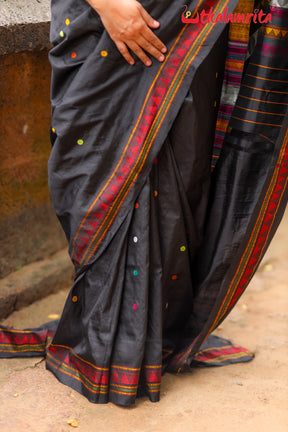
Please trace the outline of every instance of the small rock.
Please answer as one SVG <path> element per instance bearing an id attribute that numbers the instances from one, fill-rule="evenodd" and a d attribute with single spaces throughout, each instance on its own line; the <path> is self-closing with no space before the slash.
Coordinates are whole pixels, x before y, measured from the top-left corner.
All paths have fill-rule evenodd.
<path id="1" fill-rule="evenodd" d="M 49 314 L 48 317 L 48 319 L 55 320 L 60 318 L 60 315 L 58 314 Z"/>
<path id="2" fill-rule="evenodd" d="M 263 271 L 265 272 L 269 272 L 273 270 L 273 265 L 269 263 L 267 263 L 267 264 L 263 266 Z"/>
<path id="3" fill-rule="evenodd" d="M 70 419 L 67 421 L 68 425 L 69 425 L 75 428 L 79 427 L 78 426 L 78 421 L 75 419 Z"/>

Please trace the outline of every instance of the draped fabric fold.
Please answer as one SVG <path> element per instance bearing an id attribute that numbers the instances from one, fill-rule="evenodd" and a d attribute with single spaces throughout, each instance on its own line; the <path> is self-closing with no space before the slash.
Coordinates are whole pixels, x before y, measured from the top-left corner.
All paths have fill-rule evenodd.
<path id="1" fill-rule="evenodd" d="M 84 0 L 52 1 L 51 39 L 54 46 L 50 53 L 52 68 L 52 107 L 51 140 L 53 145 L 49 162 L 49 184 L 55 209 L 69 242 L 69 250 L 76 272 L 74 284 L 68 296 L 60 322 L 48 333 L 35 329 L 23 337 L 14 330 L 3 328 L 0 334 L 0 356 L 29 355 L 29 346 L 35 345 L 33 353 L 45 354 L 48 368 L 63 382 L 97 403 L 115 402 L 120 405 L 131 405 L 138 395 L 147 394 L 152 402 L 159 400 L 161 377 L 164 371 L 181 372 L 197 364 L 216 365 L 249 360 L 254 356 L 250 351 L 208 335 L 222 322 L 248 285 L 282 217 L 287 200 L 288 114 L 287 65 L 287 9 L 277 7 L 272 11 L 272 23 L 263 25 L 260 36 L 245 71 L 234 108 L 220 154 L 217 149 L 217 164 L 211 174 L 213 147 L 223 79 L 227 65 L 226 53 L 232 53 L 231 34 L 224 23 L 204 22 L 183 25 L 181 21 L 182 2 L 143 1 L 143 6 L 162 24 L 156 33 L 169 48 L 164 64 L 154 61 L 150 69 L 138 62 L 132 67 L 125 62 L 105 30 L 98 16 Z M 233 0 L 201 0 L 190 4 L 190 11 L 212 9 L 214 13 L 233 12 L 237 2 Z M 241 38 L 241 77 L 247 40 Z"/>

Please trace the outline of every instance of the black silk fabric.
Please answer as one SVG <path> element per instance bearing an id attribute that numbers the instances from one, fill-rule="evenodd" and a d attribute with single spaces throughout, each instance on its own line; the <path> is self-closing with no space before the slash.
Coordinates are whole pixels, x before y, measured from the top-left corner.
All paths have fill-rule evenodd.
<path id="1" fill-rule="evenodd" d="M 52 106 L 51 139 L 53 146 L 49 162 L 49 183 L 54 206 L 69 242 L 69 250 L 76 269 L 75 282 L 69 295 L 47 361 L 47 366 L 59 379 L 82 393 L 93 402 L 111 401 L 125 405 L 133 403 L 137 393 L 147 393 L 152 401 L 159 400 L 159 368 L 175 371 L 189 368 L 207 335 L 227 314 L 246 286 L 246 282 L 240 279 L 238 291 L 232 292 L 231 284 L 246 250 L 266 197 L 285 137 L 287 121 L 286 106 L 282 100 L 281 126 L 266 130 L 264 138 L 253 124 L 263 117 L 252 118 L 249 130 L 243 126 L 242 112 L 234 117 L 219 161 L 212 175 L 210 164 L 217 112 L 214 107 L 220 96 L 228 31 L 220 22 L 204 35 L 201 47 L 175 81 L 170 100 L 168 91 L 154 95 L 155 99 L 150 111 L 155 118 L 160 111 L 156 99 L 167 96 L 167 108 L 163 109 L 162 121 L 155 124 L 154 141 L 139 163 L 136 174 L 131 170 L 131 181 L 115 205 L 118 182 L 124 181 L 130 172 L 123 168 L 123 179 L 117 173 L 125 152 L 153 83 L 162 69 L 156 60 L 149 69 L 138 61 L 133 67 L 127 64 L 104 29 L 98 16 L 84 0 L 52 1 L 51 39 L 54 46 L 50 54 L 52 69 Z M 143 1 L 143 5 L 162 25 L 156 33 L 174 54 L 173 47 L 183 28 L 181 20 L 182 1 Z M 261 62 L 270 67 L 276 66 L 287 72 L 287 57 L 261 57 L 263 36 L 251 58 L 246 79 L 252 87 L 260 87 L 248 73 L 252 67 L 255 77 L 268 69 L 258 67 Z M 281 196 L 266 243 L 251 272 L 252 276 L 280 220 L 286 202 L 286 193 Z M 188 43 L 182 46 L 173 60 L 177 71 L 189 48 Z M 103 386 L 96 389 L 92 369 L 106 376 Z M 100 198 L 109 180 L 109 198 Z M 271 91 L 269 77 L 263 74 L 267 92 Z M 249 99 L 251 92 L 245 87 L 241 93 Z M 227 8 L 232 12 L 236 4 L 228 1 Z M 93 241 L 93 227 L 101 233 Z M 172 68 L 163 79 L 169 81 Z M 127 371 L 127 383 L 120 371 Z M 102 222 L 102 209 L 108 219 Z M 144 124 L 142 134 L 149 134 Z M 227 296 L 227 308 L 223 303 Z"/>

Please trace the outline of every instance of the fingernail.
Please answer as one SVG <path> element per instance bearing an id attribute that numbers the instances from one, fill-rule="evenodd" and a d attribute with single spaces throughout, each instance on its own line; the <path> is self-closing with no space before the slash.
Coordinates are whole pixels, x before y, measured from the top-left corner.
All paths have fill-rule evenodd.
<path id="1" fill-rule="evenodd" d="M 167 52 L 167 48 L 165 47 L 161 49 L 162 54 L 163 53 L 166 53 Z"/>
<path id="2" fill-rule="evenodd" d="M 151 66 L 152 62 L 150 61 L 146 61 L 145 65 L 146 63 L 146 66 Z"/>
<path id="3" fill-rule="evenodd" d="M 130 61 L 129 64 L 133 66 L 134 65 L 134 61 Z"/>
<path id="4" fill-rule="evenodd" d="M 159 62 L 160 60 L 161 62 L 164 61 L 165 58 L 162 54 L 159 58 Z"/>
<path id="5" fill-rule="evenodd" d="M 159 25 L 160 23 L 158 21 L 154 20 L 153 23 L 155 25 Z"/>

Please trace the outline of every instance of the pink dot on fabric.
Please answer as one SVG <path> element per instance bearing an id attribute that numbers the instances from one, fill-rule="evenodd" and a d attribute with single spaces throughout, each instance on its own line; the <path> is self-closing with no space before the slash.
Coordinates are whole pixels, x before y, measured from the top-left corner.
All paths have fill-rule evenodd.
<path id="1" fill-rule="evenodd" d="M 137 310 L 138 308 L 137 304 L 134 304 L 133 307 L 134 310 Z"/>

